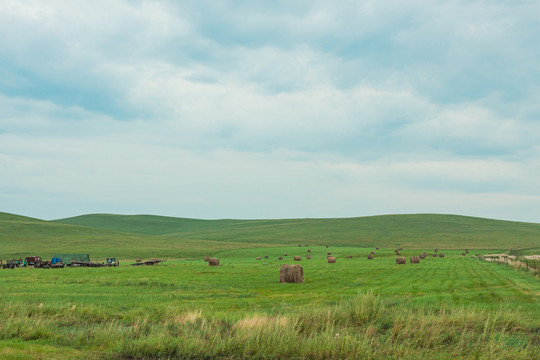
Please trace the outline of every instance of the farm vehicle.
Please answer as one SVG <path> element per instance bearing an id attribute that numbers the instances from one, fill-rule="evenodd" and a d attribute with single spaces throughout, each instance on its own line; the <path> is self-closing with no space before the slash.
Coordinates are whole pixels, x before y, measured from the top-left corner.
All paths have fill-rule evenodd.
<path id="1" fill-rule="evenodd" d="M 7 260 L 5 264 L 2 264 L 2 268 L 5 269 L 14 269 L 20 267 L 23 263 L 22 259 L 15 259 L 11 260 Z"/>

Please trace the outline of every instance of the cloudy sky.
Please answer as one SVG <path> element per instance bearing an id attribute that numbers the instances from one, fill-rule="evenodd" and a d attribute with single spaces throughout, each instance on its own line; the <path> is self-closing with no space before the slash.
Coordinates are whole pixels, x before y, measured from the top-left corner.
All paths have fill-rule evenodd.
<path id="1" fill-rule="evenodd" d="M 399 213 L 447 213 L 525 221 L 540 222 L 540 1 L 488 1 L 240 1 L 0 0 L 0 211 L 50 219 L 90 213 L 151 214 L 203 218 L 263 218 L 344 217 Z"/>

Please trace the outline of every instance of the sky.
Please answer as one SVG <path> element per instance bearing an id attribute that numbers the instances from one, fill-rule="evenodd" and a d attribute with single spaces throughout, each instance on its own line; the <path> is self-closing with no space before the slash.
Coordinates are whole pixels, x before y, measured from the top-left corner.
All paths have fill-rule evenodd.
<path id="1" fill-rule="evenodd" d="M 52 0 L 0 0 L 0 210 L 48 220 L 90 213 L 147 214 L 210 219 L 223 218 L 269 218 L 348 217 L 406 213 L 446 213 L 540 223 L 540 1 L 316 1 L 240 1 Z"/>

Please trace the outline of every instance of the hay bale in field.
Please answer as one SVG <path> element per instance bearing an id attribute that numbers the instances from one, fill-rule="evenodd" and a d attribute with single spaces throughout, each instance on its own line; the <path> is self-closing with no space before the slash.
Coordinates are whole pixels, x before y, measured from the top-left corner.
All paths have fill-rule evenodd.
<path id="1" fill-rule="evenodd" d="M 329 256 L 333 254 L 330 252 L 327 253 L 328 257 Z"/>
<path id="2" fill-rule="evenodd" d="M 328 256 L 327 261 L 328 259 L 328 263 L 336 263 L 336 257 Z"/>
<path id="3" fill-rule="evenodd" d="M 376 250 L 379 250 L 379 247 L 376 247 Z"/>
<path id="4" fill-rule="evenodd" d="M 374 255 L 373 254 L 369 254 L 368 257 L 368 259 L 373 259 L 374 257 Z"/>
<path id="5" fill-rule="evenodd" d="M 350 255 L 347 256 L 348 260 L 349 259 L 353 257 Z"/>
<path id="6" fill-rule="evenodd" d="M 205 256 L 204 259 L 205 262 L 208 262 L 209 260 L 209 256 Z M 140 260 L 137 260 L 137 262 L 140 262 Z"/>
<path id="7" fill-rule="evenodd" d="M 257 257 L 256 260 L 261 260 L 261 257 Z"/>
<path id="8" fill-rule="evenodd" d="M 434 252 L 438 252 L 438 249 L 435 249 Z"/>
<path id="9" fill-rule="evenodd" d="M 209 266 L 219 266 L 219 259 L 217 258 L 209 258 L 209 262 L 208 260 Z"/>
<path id="10" fill-rule="evenodd" d="M 283 264 L 280 270 L 280 283 L 304 283 L 304 277 L 303 270 L 302 266 L 298 265 L 293 265 Z"/>
<path id="11" fill-rule="evenodd" d="M 396 260 L 396 264 L 406 264 L 406 258 L 404 257 L 397 257 Z"/>
<path id="12" fill-rule="evenodd" d="M 294 256 L 294 261 L 301 261 L 301 257 L 299 256 Z"/>
<path id="13" fill-rule="evenodd" d="M 307 252 L 311 252 L 310 248 L 309 250 L 308 248 Z"/>
<path id="14" fill-rule="evenodd" d="M 305 244 L 305 247 L 308 247 L 308 244 Z"/>
<path id="15" fill-rule="evenodd" d="M 142 260 L 143 259 L 139 258 L 134 261 L 138 262 L 142 262 Z"/>
<path id="16" fill-rule="evenodd" d="M 399 256 L 402 254 L 400 252 L 396 252 L 396 255 Z"/>
<path id="17" fill-rule="evenodd" d="M 426 258 L 426 254 L 422 254 L 421 256 L 420 254 L 420 259 L 425 259 Z"/>
<path id="18" fill-rule="evenodd" d="M 283 260 L 283 257 L 278 257 L 278 260 Z"/>
<path id="19" fill-rule="evenodd" d="M 400 250 L 400 251 L 404 249 L 402 247 L 397 249 Z"/>
<path id="20" fill-rule="evenodd" d="M 446 256 L 442 253 L 440 253 L 439 256 L 439 257 L 443 258 L 441 257 L 445 257 Z"/>
<path id="21" fill-rule="evenodd" d="M 469 253 L 468 249 L 466 252 L 467 253 Z"/>
<path id="22" fill-rule="evenodd" d="M 299 243 L 298 247 L 302 247 L 301 243 L 300 245 Z"/>
<path id="23" fill-rule="evenodd" d="M 286 254 L 285 252 L 283 256 L 288 256 L 287 252 Z"/>
<path id="24" fill-rule="evenodd" d="M 417 256 L 414 256 L 410 257 L 410 263 L 420 263 L 420 258 Z"/>
<path id="25" fill-rule="evenodd" d="M 265 255 L 265 258 L 269 258 L 269 256 L 267 255 Z"/>
<path id="26" fill-rule="evenodd" d="M 371 251 L 371 254 L 375 254 L 375 252 L 373 251 Z"/>
<path id="27" fill-rule="evenodd" d="M 463 256 L 465 256 L 467 254 L 463 252 L 462 255 Z"/>
<path id="28" fill-rule="evenodd" d="M 306 257 L 307 259 L 311 259 L 311 255 L 308 254 Z"/>
<path id="29" fill-rule="evenodd" d="M 327 248 L 330 246 L 326 245 L 326 249 Z"/>
<path id="30" fill-rule="evenodd" d="M 396 250 L 393 251 L 396 253 L 398 253 L 400 251 L 396 249 Z"/>
<path id="31" fill-rule="evenodd" d="M 437 254 L 432 254 L 432 257 L 437 257 Z"/>

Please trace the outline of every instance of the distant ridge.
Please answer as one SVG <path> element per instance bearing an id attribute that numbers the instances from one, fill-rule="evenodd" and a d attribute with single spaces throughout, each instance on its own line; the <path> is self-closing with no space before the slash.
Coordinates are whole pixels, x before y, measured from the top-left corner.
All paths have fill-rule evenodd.
<path id="1" fill-rule="evenodd" d="M 153 257 L 180 258 L 196 256 L 231 249 L 274 246 L 287 246 L 301 244 L 359 247 L 374 247 L 389 248 L 402 247 L 410 249 L 481 249 L 517 251 L 521 253 L 537 253 L 540 249 L 540 224 L 488 219 L 458 215 L 422 214 L 385 215 L 353 218 L 250 220 L 206 220 L 146 215 L 91 214 L 51 221 L 47 221 L 0 212 L 0 259 L 32 253 L 45 256 L 60 252 L 82 252 L 107 257 Z"/>

